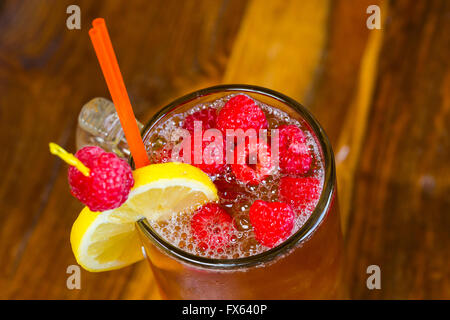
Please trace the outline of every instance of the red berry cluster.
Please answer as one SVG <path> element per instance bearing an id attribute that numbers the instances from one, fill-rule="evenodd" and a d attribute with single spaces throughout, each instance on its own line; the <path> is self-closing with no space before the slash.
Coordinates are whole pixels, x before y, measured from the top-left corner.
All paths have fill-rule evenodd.
<path id="1" fill-rule="evenodd" d="M 90 169 L 90 175 L 86 176 L 73 166 L 69 167 L 68 172 L 68 177 L 71 193 L 92 211 L 101 211 L 110 210 L 119 207 L 127 200 L 130 190 L 134 184 L 134 181 L 131 168 L 125 160 L 118 158 L 115 154 L 106 152 L 99 147 L 93 146 L 88 146 L 79 150 L 75 155 L 84 165 Z"/>
<path id="2" fill-rule="evenodd" d="M 279 170 L 283 176 L 280 180 L 278 194 L 279 202 L 267 202 L 257 199 L 250 207 L 249 218 L 256 240 L 261 244 L 268 247 L 273 247 L 290 236 L 294 227 L 295 217 L 311 207 L 320 195 L 320 183 L 318 179 L 304 176 L 311 170 L 312 156 L 308 147 L 305 135 L 301 129 L 294 125 L 283 125 L 278 128 L 279 142 Z M 271 159 L 271 152 L 269 143 L 261 141 L 252 144 L 247 138 L 242 146 L 235 139 L 234 163 L 229 166 L 236 182 L 232 182 L 220 176 L 215 181 L 220 197 L 227 200 L 233 200 L 242 192 L 245 185 L 257 185 L 268 176 L 272 175 L 277 169 Z M 231 130 L 242 129 L 244 132 L 249 129 L 259 130 L 268 128 L 268 122 L 262 109 L 249 97 L 241 94 L 231 98 L 218 113 L 213 109 L 207 109 L 199 111 L 187 117 L 183 127 L 193 132 L 193 121 L 201 121 L 203 128 L 218 128 L 223 134 L 225 138 Z M 234 225 L 231 217 L 224 208 L 217 204 L 210 203 L 198 209 L 194 214 L 191 221 L 191 229 L 201 249 L 216 249 L 228 245 L 234 231 Z M 194 164 L 207 173 L 212 174 L 223 172 L 226 165 L 219 165 L 224 158 L 217 158 L 217 164 Z M 251 156 L 256 157 L 256 161 L 251 162 Z M 203 151 L 208 145 L 203 144 Z"/>

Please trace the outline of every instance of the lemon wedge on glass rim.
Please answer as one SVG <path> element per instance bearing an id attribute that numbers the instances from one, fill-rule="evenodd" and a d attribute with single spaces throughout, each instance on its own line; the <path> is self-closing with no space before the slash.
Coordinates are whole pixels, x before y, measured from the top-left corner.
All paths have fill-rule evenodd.
<path id="1" fill-rule="evenodd" d="M 205 173 L 192 165 L 174 162 L 165 163 L 148 165 L 133 172 L 135 183 L 126 202 L 118 208 L 101 212 L 92 212 L 86 207 L 82 210 L 73 225 L 70 238 L 72 249 L 78 263 L 87 270 L 93 272 L 106 271 L 121 268 L 143 259 L 139 237 L 135 225 L 136 221 L 144 217 L 157 220 L 181 212 L 192 210 L 207 202 L 218 200 L 216 187 Z"/>

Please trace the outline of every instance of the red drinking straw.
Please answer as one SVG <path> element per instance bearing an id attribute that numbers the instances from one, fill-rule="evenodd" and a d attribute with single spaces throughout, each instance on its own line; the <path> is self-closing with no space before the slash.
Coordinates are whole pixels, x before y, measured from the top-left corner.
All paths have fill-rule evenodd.
<path id="1" fill-rule="evenodd" d="M 96 18 L 93 22 L 93 27 L 88 31 L 101 68 L 118 115 L 128 144 L 135 163 L 136 168 L 140 168 L 150 164 L 140 133 L 123 79 L 119 67 L 110 38 L 103 18 Z"/>

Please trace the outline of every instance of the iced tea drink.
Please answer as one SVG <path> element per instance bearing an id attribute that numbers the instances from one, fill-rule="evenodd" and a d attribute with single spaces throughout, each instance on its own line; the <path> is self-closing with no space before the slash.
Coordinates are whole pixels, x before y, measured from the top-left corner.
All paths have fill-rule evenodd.
<path id="1" fill-rule="evenodd" d="M 286 96 L 264 88 L 245 86 L 219 86 L 199 91 L 181 98 L 161 110 L 146 126 L 144 139 L 151 162 L 186 161 L 186 150 L 180 152 L 180 143 L 193 138 L 180 134 L 180 127 L 193 134 L 193 120 L 200 120 L 202 134 L 209 128 L 223 132 L 223 125 L 236 128 L 235 111 L 246 104 L 251 104 L 250 109 L 242 109 L 247 118 L 261 128 L 260 132 L 267 133 L 265 142 L 262 134 L 258 134 L 256 145 L 267 153 L 251 153 L 249 137 L 231 139 L 224 133 L 224 156 L 218 155 L 213 147 L 208 153 L 216 162 L 202 158 L 196 164 L 192 145 L 192 164 L 205 171 L 216 184 L 220 201 L 190 211 L 176 214 L 154 221 L 143 219 L 137 223 L 150 265 L 159 286 L 162 297 L 170 299 L 322 299 L 343 298 L 340 278 L 342 258 L 342 240 L 337 202 L 334 158 L 328 140 L 318 123 L 304 107 Z M 203 136 L 199 149 L 205 154 L 205 140 L 211 142 Z M 255 105 L 261 110 L 265 120 L 260 117 L 261 113 L 252 114 Z M 277 159 L 269 164 L 265 155 Z M 223 108 L 229 108 L 231 113 L 224 116 Z M 235 100 L 238 106 L 234 109 L 229 107 Z M 172 156 L 176 148 L 178 159 Z M 278 142 L 276 148 L 272 148 L 274 141 Z M 238 143 L 245 146 L 238 150 Z"/>

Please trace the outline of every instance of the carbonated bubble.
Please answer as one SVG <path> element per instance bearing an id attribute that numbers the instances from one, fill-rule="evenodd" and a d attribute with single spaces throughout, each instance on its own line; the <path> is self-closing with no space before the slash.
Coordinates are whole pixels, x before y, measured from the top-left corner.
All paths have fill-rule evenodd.
<path id="1" fill-rule="evenodd" d="M 232 194 L 238 195 L 229 199 L 221 198 L 219 202 L 233 218 L 233 232 L 230 236 L 230 242 L 223 248 L 209 248 L 205 242 L 200 242 L 191 234 L 190 223 L 192 214 L 175 214 L 169 220 L 160 222 L 150 221 L 151 226 L 169 242 L 183 250 L 196 255 L 221 259 L 234 259 L 254 255 L 269 250 L 258 243 L 254 236 L 248 214 L 251 206 L 255 200 L 278 201 L 278 189 L 279 181 L 282 176 L 277 170 L 273 176 L 268 177 L 256 186 L 245 185 L 236 180 L 228 165 L 222 174 L 211 177 L 213 181 L 221 184 L 228 188 L 222 194 L 226 196 Z M 176 114 L 153 127 L 146 145 L 151 159 L 166 159 L 169 151 L 178 141 L 168 141 L 183 123 L 184 119 L 190 114 L 206 108 L 214 108 L 219 110 L 233 95 L 208 103 L 204 103 L 196 106 L 185 112 Z M 266 114 L 270 129 L 285 125 L 295 125 L 300 127 L 305 133 L 308 145 L 314 156 L 311 169 L 309 175 L 317 178 L 323 181 L 323 173 L 324 169 L 322 163 L 315 160 L 320 158 L 320 150 L 313 136 L 302 122 L 292 118 L 285 112 L 267 105 L 257 102 Z M 296 219 L 292 234 L 299 230 L 306 221 L 314 209 L 314 207 L 303 207 Z"/>

